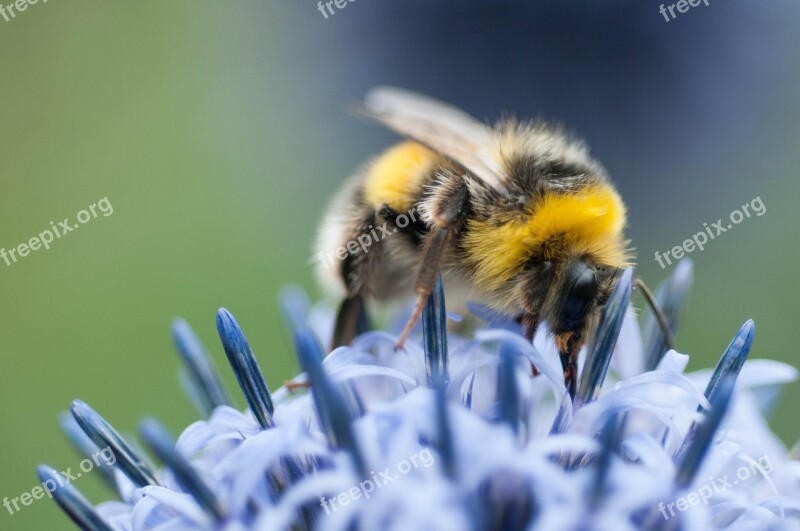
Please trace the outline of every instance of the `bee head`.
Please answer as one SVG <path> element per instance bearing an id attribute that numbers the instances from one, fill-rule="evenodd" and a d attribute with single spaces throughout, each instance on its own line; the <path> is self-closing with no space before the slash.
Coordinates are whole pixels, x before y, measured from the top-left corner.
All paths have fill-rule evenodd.
<path id="1" fill-rule="evenodd" d="M 554 328 L 555 332 L 564 331 L 575 331 L 583 329 L 588 315 L 595 304 L 595 298 L 598 286 L 598 280 L 596 271 L 582 260 L 576 260 L 569 263 L 564 270 L 561 285 L 557 287 L 560 293 L 560 308 L 555 308 L 557 317 Z"/>
<path id="2" fill-rule="evenodd" d="M 539 308 L 541 320 L 547 322 L 551 331 L 556 334 L 573 331 L 578 337 L 584 337 L 586 330 L 592 322 L 598 309 L 602 308 L 612 291 L 618 268 L 597 267 L 591 261 L 581 258 L 576 258 L 559 263 L 551 262 L 543 262 L 530 270 L 525 287 L 525 299 L 527 308 Z"/>
<path id="3" fill-rule="evenodd" d="M 610 296 L 622 270 L 615 267 L 599 266 L 583 259 L 578 259 L 565 264 L 562 275 L 561 282 L 554 286 L 551 300 L 555 302 L 555 307 L 551 309 L 551 317 L 550 326 L 555 333 L 574 332 L 578 337 L 585 338 L 587 329 L 596 324 L 600 312 Z"/>

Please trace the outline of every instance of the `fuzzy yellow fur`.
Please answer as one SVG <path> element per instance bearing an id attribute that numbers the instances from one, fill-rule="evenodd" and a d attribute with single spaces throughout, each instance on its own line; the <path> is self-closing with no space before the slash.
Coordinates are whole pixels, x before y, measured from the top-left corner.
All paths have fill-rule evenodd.
<path id="1" fill-rule="evenodd" d="M 419 191 L 421 181 L 429 177 L 439 159 L 436 153 L 418 143 L 408 140 L 389 149 L 375 160 L 368 169 L 364 185 L 365 197 L 366 201 L 375 206 L 385 204 L 394 210 L 400 212 L 408 211 L 413 205 L 413 200 Z"/>
<path id="2" fill-rule="evenodd" d="M 600 183 L 591 185 L 577 193 L 563 194 L 549 192 L 526 207 L 524 215 L 502 222 L 469 220 L 468 225 L 469 229 L 463 243 L 475 266 L 476 272 L 475 282 L 484 289 L 495 289 L 522 270 L 526 262 L 533 258 L 542 261 L 588 256 L 597 264 L 615 267 L 626 266 L 630 260 L 622 232 L 625 224 L 625 207 L 616 191 L 608 184 Z"/>

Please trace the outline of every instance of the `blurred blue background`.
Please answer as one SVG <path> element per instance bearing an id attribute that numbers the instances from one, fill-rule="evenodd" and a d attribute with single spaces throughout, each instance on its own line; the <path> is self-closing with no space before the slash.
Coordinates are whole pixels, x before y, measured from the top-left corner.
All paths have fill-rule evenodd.
<path id="1" fill-rule="evenodd" d="M 245 330 L 272 388 L 298 371 L 274 301 L 281 286 L 297 282 L 316 294 L 309 265 L 313 235 L 326 201 L 355 167 L 394 140 L 393 134 L 354 118 L 346 109 L 375 84 L 399 85 L 451 101 L 482 119 L 495 119 L 504 112 L 559 121 L 584 137 L 611 174 L 630 209 L 630 235 L 638 250 L 641 274 L 653 285 L 669 274 L 652 259 L 758 195 L 766 207 L 765 216 L 750 218 L 694 254 L 696 285 L 678 342 L 681 350 L 692 355 L 691 369 L 713 364 L 744 319 L 754 318 L 758 332 L 752 355 L 796 363 L 793 329 L 797 324 L 798 216 L 800 149 L 800 4 L 786 0 L 702 4 L 666 23 L 655 1 L 397 1 L 357 0 L 325 19 L 311 0 L 271 5 L 183 0 L 108 4 L 96 0 L 75 4 L 42 1 L 0 25 L 0 155 L 3 170 L 0 200 L 0 247 L 11 248 L 106 196 L 115 214 L 99 218 L 9 267 L 0 261 L 0 400 L 2 404 L 0 496 L 16 497 L 36 485 L 35 466 L 42 461 L 64 469 L 81 461 L 58 431 L 57 416 L 76 397 L 86 401 L 123 431 L 133 432 L 140 417 L 155 413 L 177 433 L 196 416 L 179 387 L 169 325 L 179 315 L 193 324 L 223 370 L 230 391 L 237 389 L 215 335 L 214 311 L 222 305 L 232 310 Z M 69 524 L 52 502 L 40 500 L 12 516 L 0 509 L 1 529 L 65 529 Z M 800 434 L 791 406 L 800 398 L 800 386 L 793 385 L 773 420 L 774 429 L 790 446 Z M 108 497 L 96 476 L 77 484 L 95 503 Z"/>

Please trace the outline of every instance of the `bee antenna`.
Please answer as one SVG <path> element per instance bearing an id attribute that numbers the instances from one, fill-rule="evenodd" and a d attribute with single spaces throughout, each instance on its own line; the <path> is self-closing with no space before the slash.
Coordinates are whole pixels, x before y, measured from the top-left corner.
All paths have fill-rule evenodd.
<path id="1" fill-rule="evenodd" d="M 639 289 L 655 315 L 664 338 L 666 344 L 669 349 L 675 350 L 675 340 L 665 315 L 652 292 L 645 283 L 642 278 L 638 277 L 633 280 L 633 290 Z"/>

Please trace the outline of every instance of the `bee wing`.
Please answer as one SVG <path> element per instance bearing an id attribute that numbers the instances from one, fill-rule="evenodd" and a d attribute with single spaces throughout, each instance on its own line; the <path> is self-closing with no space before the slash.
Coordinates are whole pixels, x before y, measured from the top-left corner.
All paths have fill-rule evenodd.
<path id="1" fill-rule="evenodd" d="M 394 131 L 418 141 L 456 162 L 501 193 L 506 193 L 502 171 L 490 150 L 494 140 L 493 130 L 459 109 L 443 102 L 406 90 L 390 87 L 378 87 L 368 91 L 361 113 L 382 123 Z"/>

